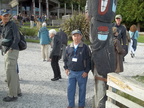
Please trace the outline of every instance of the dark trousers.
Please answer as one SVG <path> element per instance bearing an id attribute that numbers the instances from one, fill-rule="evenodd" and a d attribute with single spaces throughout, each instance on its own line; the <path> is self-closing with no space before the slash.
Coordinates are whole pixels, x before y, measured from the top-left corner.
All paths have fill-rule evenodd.
<path id="1" fill-rule="evenodd" d="M 123 61 L 125 61 L 124 57 L 128 54 L 128 45 L 124 45 L 122 46 L 125 51 L 125 52 L 123 56 Z"/>
<path id="2" fill-rule="evenodd" d="M 61 75 L 60 68 L 58 63 L 59 59 L 59 56 L 53 56 L 51 61 L 51 65 L 54 73 L 54 78 L 60 77 Z"/>
<path id="3" fill-rule="evenodd" d="M 133 43 L 132 48 L 133 46 L 134 51 L 136 51 L 137 45 L 137 40 L 135 39 L 133 39 Z"/>

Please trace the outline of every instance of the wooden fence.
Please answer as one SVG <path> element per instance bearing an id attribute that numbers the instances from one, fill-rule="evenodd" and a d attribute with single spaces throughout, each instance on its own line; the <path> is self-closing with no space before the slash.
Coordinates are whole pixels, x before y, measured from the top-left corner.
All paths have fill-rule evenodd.
<path id="1" fill-rule="evenodd" d="M 144 106 L 142 106 L 136 103 L 135 102 L 125 98 L 117 93 L 117 91 L 120 91 L 136 98 L 142 101 L 143 103 L 144 101 L 144 84 L 142 83 L 140 83 L 134 80 L 131 80 L 131 79 L 120 75 L 115 73 L 109 73 L 108 76 L 107 83 L 109 87 L 109 88 L 106 93 L 108 97 L 107 101 L 106 102 L 106 108 L 122 108 L 117 105 L 114 103 L 118 102 L 123 105 L 129 108 L 144 108 Z"/>

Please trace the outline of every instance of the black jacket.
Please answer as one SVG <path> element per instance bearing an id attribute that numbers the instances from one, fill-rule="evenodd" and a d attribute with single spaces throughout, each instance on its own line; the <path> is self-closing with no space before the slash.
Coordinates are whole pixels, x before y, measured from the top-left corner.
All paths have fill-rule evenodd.
<path id="1" fill-rule="evenodd" d="M 2 30 L 2 34 L 1 34 L 4 39 L 8 39 L 13 41 L 10 47 L 4 47 L 4 52 L 5 52 L 10 49 L 20 50 L 19 49 L 19 48 L 18 44 L 20 40 L 19 31 L 17 25 L 12 21 L 10 21 L 4 25 L 3 26 Z"/>
<path id="2" fill-rule="evenodd" d="M 61 41 L 62 43 L 63 44 L 67 46 L 67 44 L 68 40 L 67 35 L 64 31 L 60 30 L 61 31 L 56 34 L 60 37 L 61 37 Z"/>
<path id="3" fill-rule="evenodd" d="M 121 45 L 125 45 L 123 46 L 127 45 L 126 40 L 127 36 L 126 38 L 126 29 L 123 25 L 119 25 L 119 27 L 116 23 L 112 25 L 115 27 L 117 27 L 119 35 L 118 36 L 118 40 L 120 41 Z"/>
<path id="4" fill-rule="evenodd" d="M 50 56 L 51 59 L 52 57 L 53 56 L 60 56 L 61 52 L 61 46 L 62 42 L 61 44 L 61 38 L 57 35 L 55 35 L 53 40 L 51 41 L 53 41 L 52 50 Z"/>
<path id="5" fill-rule="evenodd" d="M 75 71 L 84 71 L 88 73 L 91 69 L 91 54 L 90 50 L 88 46 L 82 42 L 78 45 L 77 51 L 76 49 L 76 54 L 77 62 L 72 61 L 72 60 L 74 56 L 74 45 L 73 43 L 69 45 L 66 49 L 66 53 L 64 59 L 64 68 L 67 69 Z"/>

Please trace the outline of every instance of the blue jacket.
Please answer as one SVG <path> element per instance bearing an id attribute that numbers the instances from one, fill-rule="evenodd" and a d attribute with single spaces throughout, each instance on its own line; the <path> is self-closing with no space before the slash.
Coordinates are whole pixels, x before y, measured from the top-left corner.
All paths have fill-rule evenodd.
<path id="1" fill-rule="evenodd" d="M 132 39 L 136 39 L 137 40 L 139 36 L 139 32 L 137 31 L 133 32 L 129 31 L 130 37 L 131 39 L 133 36 L 134 34 L 134 38 Z"/>
<path id="2" fill-rule="evenodd" d="M 39 30 L 38 35 L 39 39 L 40 37 L 40 44 L 43 45 L 50 44 L 51 40 L 49 36 L 49 32 L 47 28 L 45 27 L 43 27 Z"/>
<path id="3" fill-rule="evenodd" d="M 90 50 L 88 46 L 82 42 L 78 45 L 77 51 L 76 49 L 76 54 L 74 50 L 74 45 L 72 42 L 66 49 L 66 53 L 64 59 L 64 68 L 67 69 L 75 71 L 84 71 L 88 73 L 91 69 L 91 54 Z M 74 54 L 77 59 L 77 62 L 72 61 L 73 57 L 74 58 Z"/>

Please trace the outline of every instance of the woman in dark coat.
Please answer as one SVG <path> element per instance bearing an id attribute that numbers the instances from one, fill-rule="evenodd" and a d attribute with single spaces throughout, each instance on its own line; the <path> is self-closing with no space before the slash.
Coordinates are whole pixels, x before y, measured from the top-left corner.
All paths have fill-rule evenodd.
<path id="1" fill-rule="evenodd" d="M 117 38 L 118 34 L 117 29 L 116 27 L 111 28 L 113 29 L 113 33 L 114 37 L 113 39 L 115 51 L 116 57 L 116 67 L 115 71 L 116 73 L 123 72 L 123 56 L 125 53 L 125 51 L 122 47 L 119 40 Z"/>

